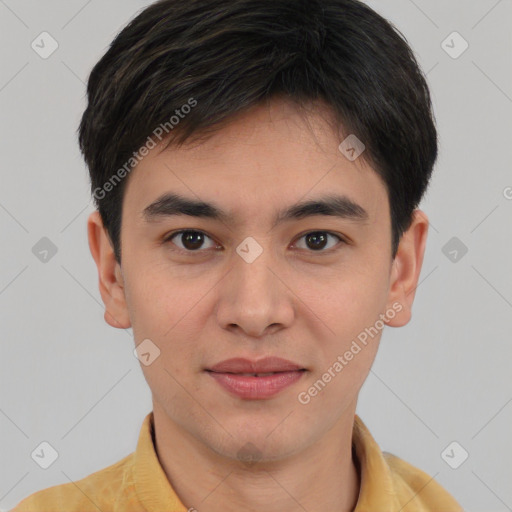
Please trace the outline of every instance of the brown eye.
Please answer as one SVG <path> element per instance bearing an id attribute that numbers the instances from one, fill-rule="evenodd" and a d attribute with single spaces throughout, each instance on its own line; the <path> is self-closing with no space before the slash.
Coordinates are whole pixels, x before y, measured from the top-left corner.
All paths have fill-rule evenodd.
<path id="1" fill-rule="evenodd" d="M 173 239 L 177 239 L 173 243 L 183 250 L 188 252 L 192 252 L 197 251 L 202 248 L 204 249 L 203 245 L 206 239 L 208 239 L 212 241 L 211 247 L 214 247 L 215 245 L 210 237 L 209 237 L 204 233 L 200 231 L 194 230 L 183 230 L 174 233 L 165 240 L 168 241 L 172 241 Z"/>
<path id="2" fill-rule="evenodd" d="M 323 231 L 314 231 L 304 234 L 299 240 L 304 239 L 306 244 L 305 248 L 312 251 L 321 252 L 328 252 L 323 250 L 327 247 L 329 237 L 333 237 L 338 239 L 338 241 L 343 241 L 340 237 L 332 233 L 327 232 Z M 329 249 L 336 245 L 336 244 L 326 248 Z M 303 246 L 298 248 L 304 248 Z"/>

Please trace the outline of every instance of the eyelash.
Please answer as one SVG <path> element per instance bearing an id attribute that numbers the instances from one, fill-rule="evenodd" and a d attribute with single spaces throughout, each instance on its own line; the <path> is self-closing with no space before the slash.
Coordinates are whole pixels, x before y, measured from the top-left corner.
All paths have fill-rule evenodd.
<path id="1" fill-rule="evenodd" d="M 162 243 L 165 244 L 169 242 L 178 235 L 185 233 L 199 233 L 204 235 L 214 241 L 213 238 L 203 231 L 194 229 L 181 229 L 183 230 L 174 231 L 164 238 Z M 345 244 L 349 243 L 339 235 L 335 233 L 329 231 L 315 230 L 311 230 L 313 231 L 308 231 L 299 236 L 296 240 L 300 240 L 309 234 L 320 233 L 330 235 L 338 238 L 340 244 Z M 302 249 L 310 253 L 315 254 L 329 254 L 339 249 L 340 248 L 336 246 L 326 250 L 322 250 L 314 251 L 315 250 Z M 203 253 L 207 251 L 206 249 L 188 250 L 183 249 L 179 248 L 173 250 L 177 252 L 189 255 L 199 253 Z"/>

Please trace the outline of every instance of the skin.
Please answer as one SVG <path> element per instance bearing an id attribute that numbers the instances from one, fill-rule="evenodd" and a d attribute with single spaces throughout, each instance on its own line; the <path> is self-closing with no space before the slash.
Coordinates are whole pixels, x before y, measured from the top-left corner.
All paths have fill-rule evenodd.
<path id="1" fill-rule="evenodd" d="M 402 236 L 395 260 L 391 259 L 391 224 L 388 199 L 383 182 L 361 156 L 351 163 L 337 148 L 342 139 L 332 126 L 327 105 L 315 103 L 306 116 L 285 100 L 275 99 L 268 104 L 257 106 L 230 121 L 204 143 L 153 149 L 130 173 L 123 201 L 121 240 L 122 266 L 115 261 L 113 249 L 97 211 L 88 218 L 89 247 L 98 268 L 100 292 L 105 305 L 105 320 L 116 329 L 132 327 L 136 344 L 149 337 L 162 353 L 150 366 L 140 365 L 152 392 L 157 454 L 166 474 L 184 505 L 205 512 L 236 510 L 297 511 L 350 511 L 356 506 L 360 483 L 351 452 L 351 436 L 358 394 L 374 360 L 382 330 L 305 406 L 296 399 L 324 374 L 364 328 L 371 326 L 397 302 L 403 309 L 385 324 L 396 328 L 408 323 L 421 269 L 429 224 L 425 213 L 416 209 L 410 229 Z M 295 362 L 308 370 L 299 381 L 267 400 L 245 400 L 228 394 L 203 369 L 235 356 L 257 359 L 273 354 Z M 369 220 L 362 223 L 321 214 L 271 227 L 276 211 L 299 201 L 334 192 L 347 194 L 369 212 Z M 218 204 L 232 215 L 232 224 L 187 216 L 173 216 L 148 224 L 140 214 L 145 207 L 167 191 Z M 164 243 L 164 238 L 178 229 L 198 229 L 207 235 L 201 248 L 193 252 L 180 235 Z M 236 252 L 237 246 L 249 235 L 264 249 L 261 255 L 249 265 Z M 304 235 L 314 230 L 345 237 L 349 244 L 331 236 L 319 253 Z M 239 450 L 250 442 L 258 462 L 239 461 Z"/>

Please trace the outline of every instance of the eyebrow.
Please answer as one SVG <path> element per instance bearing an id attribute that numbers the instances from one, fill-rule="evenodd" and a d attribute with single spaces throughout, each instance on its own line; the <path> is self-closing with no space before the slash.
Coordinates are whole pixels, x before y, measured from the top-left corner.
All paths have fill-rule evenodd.
<path id="1" fill-rule="evenodd" d="M 345 195 L 328 195 L 316 199 L 300 202 L 278 212 L 273 223 L 273 227 L 285 221 L 302 219 L 306 217 L 319 215 L 330 216 L 351 220 L 363 223 L 369 220 L 369 214 L 363 207 Z M 163 218 L 180 215 L 211 219 L 228 224 L 233 221 L 231 216 L 215 204 L 185 197 L 175 193 L 166 193 L 143 209 L 142 216 L 147 223 L 155 222 Z"/>

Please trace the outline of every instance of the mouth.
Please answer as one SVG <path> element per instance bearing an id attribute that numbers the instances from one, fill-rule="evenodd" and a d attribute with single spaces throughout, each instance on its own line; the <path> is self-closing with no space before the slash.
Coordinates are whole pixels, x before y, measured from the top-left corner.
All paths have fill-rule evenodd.
<path id="1" fill-rule="evenodd" d="M 261 373 L 249 373 L 227 372 L 216 372 L 212 370 L 206 370 L 207 372 L 216 373 L 229 374 L 233 375 L 251 377 L 249 376 L 256 377 L 264 377 L 279 374 L 285 373 L 289 373 L 289 371 L 283 370 L 284 371 L 280 371 Z M 307 371 L 304 369 L 300 369 L 296 370 L 292 370 L 297 372 L 302 371 Z"/>
<path id="2" fill-rule="evenodd" d="M 269 358 L 258 361 L 253 361 L 241 358 L 229 359 L 205 370 L 223 389 L 233 396 L 248 400 L 261 400 L 271 398 L 286 388 L 297 382 L 308 370 L 295 363 L 279 358 Z"/>
<path id="3" fill-rule="evenodd" d="M 274 357 L 266 357 L 259 360 L 252 360 L 244 358 L 233 358 L 222 361 L 209 368 L 206 368 L 207 371 L 218 373 L 227 373 L 244 375 L 259 376 L 271 375 L 277 373 L 306 370 L 305 368 L 298 364 L 282 358 Z"/>

